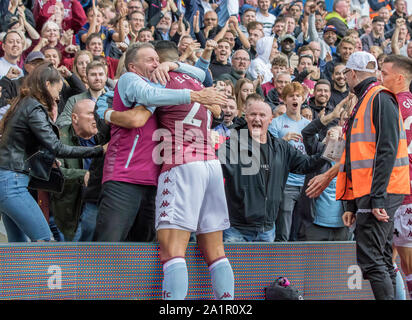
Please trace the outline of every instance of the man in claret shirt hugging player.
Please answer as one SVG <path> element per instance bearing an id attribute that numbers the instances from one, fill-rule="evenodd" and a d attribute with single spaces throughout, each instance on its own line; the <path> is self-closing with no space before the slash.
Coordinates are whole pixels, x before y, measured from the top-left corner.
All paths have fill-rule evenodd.
<path id="1" fill-rule="evenodd" d="M 160 258 L 163 264 L 164 277 L 162 288 L 162 299 L 181 300 L 186 297 L 188 289 L 188 272 L 184 256 L 191 232 L 197 232 L 197 242 L 210 269 L 213 290 L 216 299 L 231 300 L 234 296 L 234 278 L 231 266 L 225 255 L 222 236 L 223 230 L 229 228 L 229 218 L 223 183 L 223 176 L 220 164 L 216 157 L 209 137 L 213 114 L 204 105 L 213 103 L 220 104 L 225 103 L 212 88 L 203 88 L 202 81 L 177 71 L 169 73 L 166 89 L 178 93 L 182 88 L 196 95 L 209 89 L 208 94 L 202 99 L 189 99 L 177 105 L 158 108 L 152 117 L 149 111 L 137 112 L 139 107 L 129 110 L 111 112 L 109 121 L 116 126 L 132 128 L 138 126 L 145 128 L 156 117 L 161 129 L 156 131 L 152 130 L 153 136 L 145 138 L 151 141 L 161 141 L 159 145 L 153 148 L 152 166 L 158 164 L 162 165 L 158 183 L 156 199 L 156 223 L 157 239 L 160 245 Z M 175 63 L 179 57 L 176 45 L 170 41 L 158 41 L 156 45 L 156 53 L 152 50 L 152 55 L 159 56 L 161 62 Z M 137 120 L 135 125 L 129 126 L 129 122 L 134 118 Z M 146 154 L 148 149 L 140 149 Z M 141 53 L 137 61 L 143 57 Z M 153 174 L 157 168 L 152 168 Z M 152 48 L 145 48 L 147 52 Z"/>

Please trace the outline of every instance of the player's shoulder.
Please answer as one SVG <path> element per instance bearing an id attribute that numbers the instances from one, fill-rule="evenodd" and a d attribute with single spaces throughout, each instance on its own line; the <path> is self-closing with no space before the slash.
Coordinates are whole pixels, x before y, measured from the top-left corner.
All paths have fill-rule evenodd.
<path id="1" fill-rule="evenodd" d="M 200 90 L 204 87 L 203 86 L 199 81 L 187 74 L 179 72 L 171 71 L 173 72 L 169 72 L 170 79 L 167 84 L 166 88 L 177 89 L 185 88 L 187 89 Z"/>

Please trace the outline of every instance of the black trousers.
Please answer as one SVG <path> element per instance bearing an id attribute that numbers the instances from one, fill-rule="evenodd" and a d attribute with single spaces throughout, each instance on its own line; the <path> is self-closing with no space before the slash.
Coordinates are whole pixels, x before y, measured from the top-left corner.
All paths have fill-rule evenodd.
<path id="1" fill-rule="evenodd" d="M 396 283 L 396 277 L 392 262 L 392 243 L 394 228 L 394 214 L 403 201 L 404 195 L 388 195 L 385 201 L 385 210 L 390 218 L 388 222 L 379 222 L 371 212 L 358 212 L 356 216 L 356 221 L 355 236 L 356 244 L 357 262 L 362 271 L 364 279 L 369 280 L 376 300 L 393 300 Z M 370 209 L 365 206 L 366 202 L 370 207 L 370 201 L 369 197 L 364 197 L 356 200 L 358 209 Z"/>
<path id="2" fill-rule="evenodd" d="M 93 241 L 99 241 L 118 242 L 122 241 L 151 242 L 155 240 L 156 233 L 154 228 L 155 222 L 155 206 L 156 186 L 137 185 L 129 183 L 116 181 L 108 181 L 103 184 L 98 205 L 99 209 Z"/>

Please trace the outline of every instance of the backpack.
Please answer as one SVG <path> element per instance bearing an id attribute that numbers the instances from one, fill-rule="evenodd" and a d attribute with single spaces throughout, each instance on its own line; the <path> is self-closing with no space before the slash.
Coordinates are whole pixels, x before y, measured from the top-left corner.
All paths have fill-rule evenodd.
<path id="1" fill-rule="evenodd" d="M 265 300 L 304 300 L 303 296 L 300 292 L 294 285 L 290 283 L 288 279 L 284 277 L 278 277 L 275 281 L 265 288 Z"/>

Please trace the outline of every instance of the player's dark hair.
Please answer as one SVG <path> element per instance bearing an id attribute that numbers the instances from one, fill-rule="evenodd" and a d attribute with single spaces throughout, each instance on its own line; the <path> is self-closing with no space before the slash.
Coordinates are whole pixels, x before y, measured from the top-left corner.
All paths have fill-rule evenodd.
<path id="1" fill-rule="evenodd" d="M 401 70 L 405 74 L 406 74 L 407 79 L 412 79 L 412 59 L 401 55 L 390 54 L 392 55 L 389 55 L 385 58 L 384 63 L 392 63 L 394 67 Z"/>
<path id="2" fill-rule="evenodd" d="M 173 41 L 163 40 L 159 40 L 161 41 L 157 41 L 154 45 L 154 47 L 160 58 L 161 62 L 170 61 L 174 61 L 178 60 L 179 56 L 177 45 Z"/>

